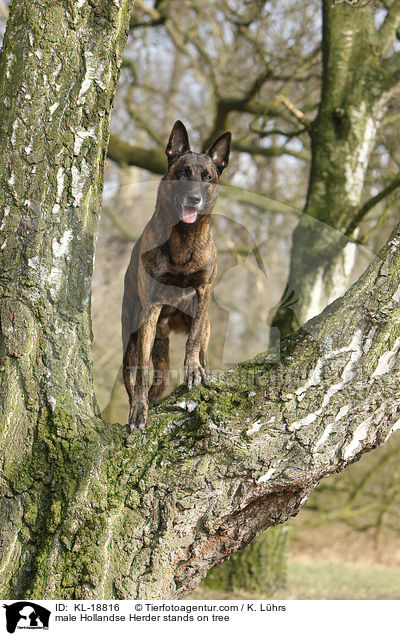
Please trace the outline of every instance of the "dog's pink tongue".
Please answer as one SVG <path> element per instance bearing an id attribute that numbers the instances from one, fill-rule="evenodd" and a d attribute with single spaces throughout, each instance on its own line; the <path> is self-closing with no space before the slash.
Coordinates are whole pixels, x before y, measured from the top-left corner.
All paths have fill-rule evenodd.
<path id="1" fill-rule="evenodd" d="M 193 208 L 187 207 L 183 207 L 182 209 L 182 213 L 181 217 L 183 222 L 188 223 L 193 223 L 196 221 L 197 217 L 197 210 Z"/>

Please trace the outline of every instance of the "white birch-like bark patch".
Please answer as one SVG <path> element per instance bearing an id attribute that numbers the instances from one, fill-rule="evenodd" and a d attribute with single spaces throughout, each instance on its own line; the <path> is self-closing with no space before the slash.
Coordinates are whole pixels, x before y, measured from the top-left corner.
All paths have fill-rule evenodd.
<path id="1" fill-rule="evenodd" d="M 309 414 L 305 417 L 300 420 L 294 422 L 288 427 L 290 431 L 294 431 L 304 426 L 306 426 L 310 424 L 315 421 L 322 411 L 322 409 L 318 409 L 316 412 Z"/>
<path id="2" fill-rule="evenodd" d="M 82 105 L 85 101 L 84 95 L 89 91 L 93 82 L 95 82 L 103 91 L 107 88 L 105 83 L 103 82 L 102 77 L 105 67 L 94 55 L 91 51 L 84 52 L 86 71 L 77 100 L 78 105 Z"/>
<path id="3" fill-rule="evenodd" d="M 350 409 L 350 405 L 346 405 L 342 407 L 341 408 L 335 418 L 336 422 L 337 421 L 343 418 L 348 413 Z"/>
<path id="4" fill-rule="evenodd" d="M 65 175 L 62 167 L 59 167 L 58 171 L 57 172 L 57 196 L 56 201 L 59 202 L 62 196 L 63 191 L 64 187 L 64 183 Z"/>
<path id="5" fill-rule="evenodd" d="M 359 201 L 364 183 L 365 173 L 367 168 L 371 145 L 375 136 L 376 128 L 374 117 L 367 117 L 367 104 L 363 101 L 355 108 L 350 108 L 350 116 L 353 130 L 358 132 L 359 142 L 356 152 L 348 156 L 345 165 L 345 177 L 344 186 L 347 197 L 350 204 L 355 206 L 359 205 Z"/>
<path id="6" fill-rule="evenodd" d="M 4 209 L 3 217 L 2 218 L 2 222 L 0 227 L 0 231 L 2 231 L 4 229 L 5 225 L 5 221 L 8 216 L 10 212 L 10 207 L 8 206 L 7 205 Z"/>
<path id="7" fill-rule="evenodd" d="M 57 258 L 61 258 L 67 255 L 69 250 L 69 245 L 71 240 L 73 236 L 73 231 L 70 229 L 65 231 L 62 237 L 59 242 L 55 237 L 52 242 L 52 247 L 53 255 Z"/>
<path id="8" fill-rule="evenodd" d="M 317 386 L 321 380 L 321 374 L 323 366 L 325 361 L 324 359 L 320 359 L 317 363 L 310 376 L 306 383 L 303 386 L 298 388 L 295 392 L 298 397 L 299 395 L 299 402 L 303 398 L 306 391 L 312 386 Z"/>
<path id="9" fill-rule="evenodd" d="M 49 107 L 49 111 L 51 116 L 50 120 L 51 119 L 53 114 L 58 107 L 59 106 L 59 102 L 55 102 Z"/>
<path id="10" fill-rule="evenodd" d="M 91 171 L 90 166 L 85 159 L 83 159 L 80 166 L 80 171 L 76 166 L 72 166 L 72 184 L 71 186 L 73 199 L 77 207 L 81 204 L 83 197 L 83 191 L 84 187 L 88 180 Z"/>
<path id="11" fill-rule="evenodd" d="M 396 339 L 396 340 L 392 349 L 383 353 L 379 358 L 377 366 L 374 371 L 371 377 L 373 378 L 378 377 L 390 372 L 394 365 L 396 361 L 397 356 L 400 346 L 400 337 Z"/>
<path id="12" fill-rule="evenodd" d="M 62 270 L 56 267 L 53 267 L 50 272 L 48 280 L 49 286 L 49 291 L 52 298 L 56 300 L 60 290 L 63 279 L 63 274 Z"/>
<path id="13" fill-rule="evenodd" d="M 29 156 L 33 148 L 33 137 L 31 137 L 30 143 L 26 146 L 24 146 L 25 153 Z"/>
<path id="14" fill-rule="evenodd" d="M 276 470 L 275 468 L 271 467 L 267 472 L 266 474 L 258 478 L 256 483 L 264 483 L 269 480 Z"/>
<path id="15" fill-rule="evenodd" d="M 269 424 L 269 423 L 273 423 L 276 419 L 276 417 L 275 416 L 266 422 L 260 419 L 255 420 L 252 425 L 252 427 L 246 431 L 246 435 L 251 435 L 257 432 L 261 429 L 262 426 L 265 426 Z"/>
<path id="16" fill-rule="evenodd" d="M 316 277 L 315 281 L 312 288 L 309 293 L 311 301 L 306 310 L 305 314 L 300 314 L 298 317 L 301 322 L 306 322 L 321 312 L 320 300 L 323 295 L 324 288 L 323 284 L 322 275 Z"/>
<path id="17" fill-rule="evenodd" d="M 357 428 L 354 433 L 351 441 L 344 450 L 343 454 L 343 458 L 346 460 L 350 459 L 355 453 L 359 447 L 360 443 L 366 438 L 368 434 L 369 426 L 372 420 L 372 417 L 370 417 L 360 424 Z"/>
<path id="18" fill-rule="evenodd" d="M 95 128 L 94 126 L 87 129 L 82 128 L 84 127 L 78 127 L 75 132 L 74 147 L 74 155 L 79 155 L 82 145 L 87 138 L 92 138 L 97 142 L 97 137 L 95 133 Z"/>
<path id="19" fill-rule="evenodd" d="M 14 147 L 16 143 L 16 132 L 18 128 L 19 124 L 19 122 L 18 118 L 14 121 L 12 129 L 11 143 Z"/>
<path id="20" fill-rule="evenodd" d="M 322 413 L 325 408 L 329 403 L 332 397 L 344 387 L 346 383 L 350 382 L 355 376 L 355 372 L 354 367 L 363 354 L 362 343 L 362 331 L 358 329 L 355 333 L 349 346 L 340 348 L 331 352 L 323 359 L 318 361 L 307 382 L 300 390 L 305 393 L 306 390 L 315 384 L 316 379 L 321 376 L 322 366 L 325 361 L 346 352 L 351 352 L 350 357 L 343 370 L 341 376 L 341 382 L 331 385 L 328 389 L 324 397 L 321 407 L 316 411 L 297 421 L 290 424 L 288 428 L 290 431 L 294 431 L 315 421 Z"/>
<path id="21" fill-rule="evenodd" d="M 6 73 L 6 78 L 9 79 L 10 77 L 10 70 L 12 65 L 15 58 L 14 54 L 13 53 L 9 53 L 7 62 Z"/>
<path id="22" fill-rule="evenodd" d="M 316 450 L 326 442 L 331 432 L 333 424 L 329 423 L 325 429 L 323 433 L 315 445 L 315 450 Z"/>

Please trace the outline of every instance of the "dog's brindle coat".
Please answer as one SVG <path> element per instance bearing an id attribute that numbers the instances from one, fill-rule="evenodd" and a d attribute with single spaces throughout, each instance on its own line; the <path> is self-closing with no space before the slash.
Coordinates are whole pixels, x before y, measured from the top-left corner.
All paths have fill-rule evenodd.
<path id="1" fill-rule="evenodd" d="M 134 247 L 126 274 L 122 312 L 123 351 L 123 375 L 130 402 L 129 422 L 131 429 L 144 427 L 147 419 L 148 406 L 161 396 L 169 381 L 169 332 L 174 330 L 188 333 L 184 366 L 184 381 L 189 389 L 205 379 L 208 365 L 207 352 L 210 330 L 207 309 L 212 283 L 216 275 L 216 249 L 210 226 L 210 215 L 215 204 L 219 178 L 229 159 L 231 136 L 229 132 L 222 134 L 203 155 L 191 151 L 187 132 L 182 122 L 177 121 L 173 127 L 166 150 L 168 169 L 159 186 L 155 212 Z M 150 356 L 154 367 L 153 383 L 149 391 L 149 370 Z"/>

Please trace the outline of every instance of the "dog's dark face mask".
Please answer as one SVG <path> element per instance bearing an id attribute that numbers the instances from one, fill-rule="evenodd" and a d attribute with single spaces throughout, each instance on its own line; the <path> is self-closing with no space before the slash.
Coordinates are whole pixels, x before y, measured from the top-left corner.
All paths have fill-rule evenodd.
<path id="1" fill-rule="evenodd" d="M 204 154 L 191 152 L 187 132 L 182 123 L 177 121 L 172 130 L 166 150 L 168 161 L 168 170 L 160 185 L 168 199 L 168 208 L 174 212 L 175 223 L 181 222 L 188 225 L 196 223 L 199 217 L 210 214 L 218 193 L 218 180 L 223 170 L 228 164 L 230 148 L 231 134 L 226 132 L 218 138 Z"/>
<path id="2" fill-rule="evenodd" d="M 166 176 L 169 200 L 173 207 L 177 218 L 184 223 L 191 224 L 195 223 L 199 217 L 211 211 L 211 207 L 217 195 L 218 171 L 209 156 L 189 152 L 180 157 L 173 165 Z"/>

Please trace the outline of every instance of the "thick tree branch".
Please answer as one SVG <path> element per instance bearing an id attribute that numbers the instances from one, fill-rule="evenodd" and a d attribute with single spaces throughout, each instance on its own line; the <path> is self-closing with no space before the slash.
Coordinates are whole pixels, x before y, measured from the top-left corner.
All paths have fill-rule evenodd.
<path id="1" fill-rule="evenodd" d="M 156 150 L 147 150 L 140 147 L 132 145 L 119 139 L 116 135 L 111 135 L 108 148 L 108 157 L 119 164 L 132 165 L 136 166 L 157 174 L 165 174 L 167 163 L 165 155 L 162 151 Z"/>
<path id="2" fill-rule="evenodd" d="M 250 131 L 256 134 L 261 138 L 275 135 L 290 138 L 298 137 L 306 131 L 304 127 L 300 129 L 294 130 L 288 131 L 290 130 L 285 130 L 278 128 L 273 128 L 265 130 L 266 129 L 260 129 L 250 125 Z"/>
<path id="3" fill-rule="evenodd" d="M 233 141 L 232 148 L 237 151 L 247 153 L 251 155 L 257 155 L 267 157 L 276 157 L 284 155 L 288 155 L 304 161 L 310 161 L 310 155 L 306 152 L 296 151 L 286 147 L 287 146 L 276 146 L 264 147 L 254 144 L 247 144 Z"/>
<path id="4" fill-rule="evenodd" d="M 150 150 L 124 142 L 120 138 L 115 135 L 111 135 L 108 148 L 108 157 L 112 160 L 122 165 L 133 165 L 157 174 L 164 174 L 166 169 L 166 160 L 163 152 L 155 149 Z M 305 161 L 309 161 L 309 155 L 305 152 L 300 152 L 284 147 L 267 147 L 265 148 L 255 145 L 246 144 L 238 142 L 233 142 L 232 147 L 235 151 L 268 157 L 273 157 L 285 155 L 289 155 Z"/>

